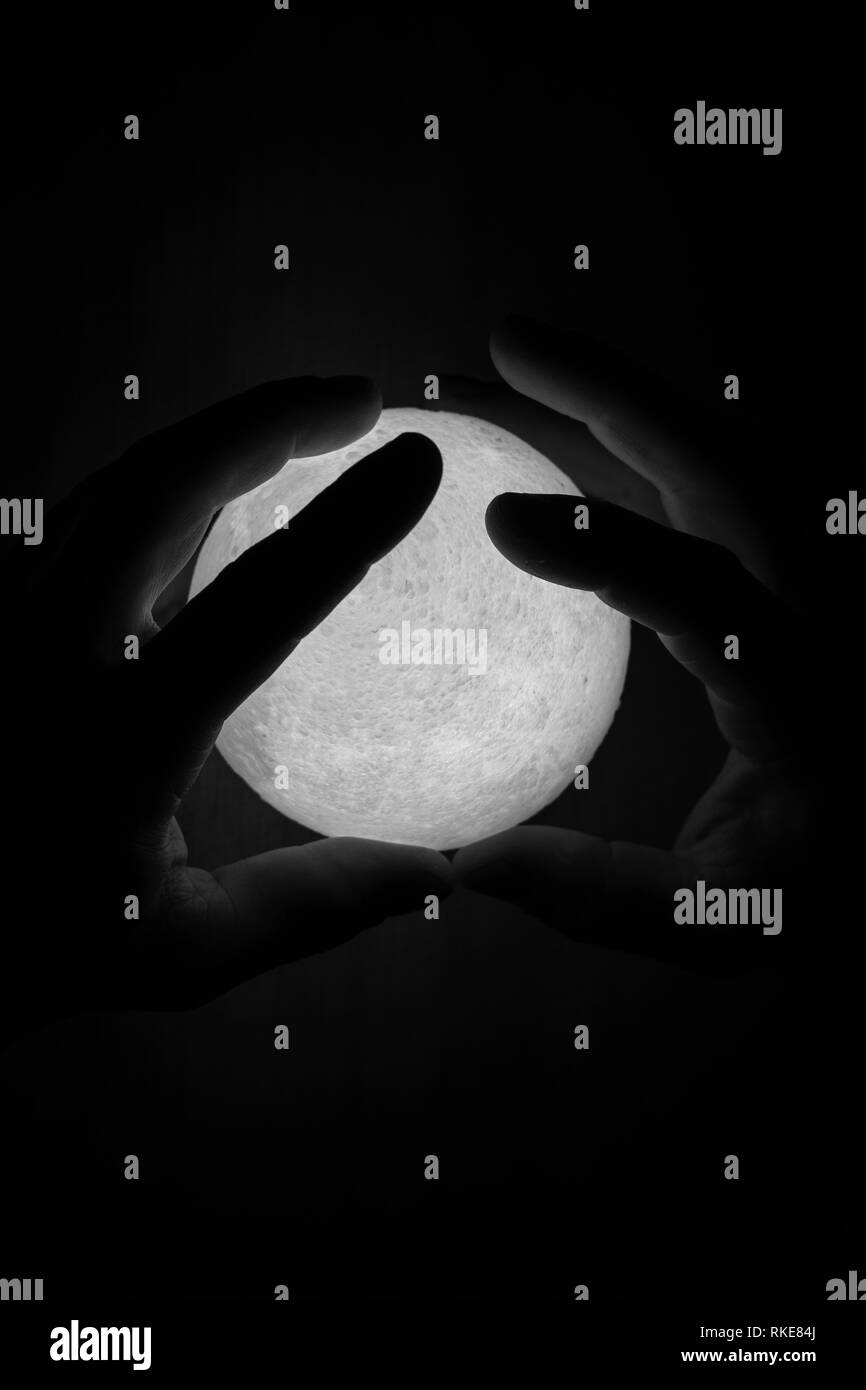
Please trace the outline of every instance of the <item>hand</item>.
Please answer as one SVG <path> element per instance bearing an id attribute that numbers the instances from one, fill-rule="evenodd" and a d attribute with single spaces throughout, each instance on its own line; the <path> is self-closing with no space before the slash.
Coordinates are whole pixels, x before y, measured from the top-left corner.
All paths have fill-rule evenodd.
<path id="1" fill-rule="evenodd" d="M 496 547 L 519 568 L 554 583 L 593 591 L 610 606 L 654 630 L 670 655 L 704 684 L 715 719 L 731 750 L 717 778 L 693 808 L 670 850 L 603 839 L 555 827 L 521 827 L 463 848 L 453 862 L 464 886 L 515 903 L 579 941 L 617 947 L 702 968 L 725 970 L 768 957 L 761 926 L 714 929 L 674 924 L 674 891 L 704 880 L 709 887 L 788 887 L 782 902 L 790 911 L 799 865 L 814 852 L 820 801 L 809 758 L 803 758 L 803 733 L 816 714 L 815 685 L 804 672 L 802 629 L 773 560 L 773 548 L 722 459 L 716 460 L 684 408 L 610 350 L 523 319 L 511 319 L 491 337 L 492 361 L 517 395 L 501 387 L 443 379 L 442 407 L 476 413 L 503 425 L 553 457 L 569 452 L 589 497 L 589 530 L 575 530 L 572 498 L 502 494 L 487 509 L 487 530 Z M 725 638 L 739 636 L 739 660 L 725 659 Z M 806 665 L 823 668 L 815 654 Z"/>
<path id="2" fill-rule="evenodd" d="M 143 440 L 112 465 L 87 479 L 46 517 L 43 544 L 27 548 L 6 538 L 2 556 L 18 607 L 4 634 L 15 682 L 7 689 L 5 790 L 14 810 L 6 844 L 6 893 L 13 875 L 22 885 L 23 914 L 5 923 L 2 1007 L 6 1032 L 85 1008 L 192 1007 L 275 965 L 330 948 L 386 917 L 421 906 L 426 893 L 448 894 L 453 874 L 447 860 L 432 851 L 356 839 L 331 839 L 263 854 L 210 873 L 190 867 L 176 814 L 227 716 L 416 524 L 436 492 L 442 472 L 438 450 L 425 436 L 406 434 L 359 462 L 282 529 L 245 552 L 161 630 L 152 613 L 160 595 L 193 556 L 218 508 L 277 472 L 289 457 L 321 454 L 348 444 L 374 426 L 382 405 L 375 387 L 358 377 L 270 382 Z M 141 639 L 140 659 L 123 658 L 128 635 Z M 126 920 L 127 896 L 139 899 L 140 919 Z"/>

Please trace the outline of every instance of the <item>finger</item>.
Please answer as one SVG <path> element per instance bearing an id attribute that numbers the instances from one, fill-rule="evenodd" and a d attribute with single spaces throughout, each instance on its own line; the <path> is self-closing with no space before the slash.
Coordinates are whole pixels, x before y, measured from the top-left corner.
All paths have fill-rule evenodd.
<path id="1" fill-rule="evenodd" d="M 775 757 L 802 737 L 800 719 L 794 716 L 789 677 L 790 653 L 796 637 L 788 610 L 764 590 L 730 553 L 716 544 L 664 527 L 597 499 L 576 504 L 573 498 L 541 495 L 501 494 L 490 503 L 485 519 L 493 544 L 520 569 L 551 582 L 595 592 L 605 603 L 657 632 L 672 655 L 710 690 L 722 731 L 739 751 L 762 760 Z M 575 529 L 575 505 L 587 507 L 588 529 Z"/>
<path id="2" fill-rule="evenodd" d="M 725 457 L 711 441 L 720 434 L 720 422 L 702 421 L 694 406 L 675 396 L 667 385 L 604 344 L 517 316 L 507 319 L 491 336 L 491 355 L 498 370 L 512 387 L 546 406 L 586 425 L 592 435 L 611 453 L 658 489 L 668 518 L 679 528 L 729 547 L 751 571 L 767 582 L 772 582 L 766 540 L 747 499 L 745 483 L 735 487 L 731 475 L 736 460 L 729 452 Z"/>
<path id="3" fill-rule="evenodd" d="M 218 404 L 138 442 L 117 461 L 86 481 L 47 518 L 46 531 L 56 538 L 50 552 L 60 597 L 87 624 L 94 613 L 98 648 L 116 659 L 125 635 L 150 630 L 149 614 L 158 596 L 191 558 L 216 510 L 273 475 L 291 458 L 318 455 L 344 446 L 371 430 L 381 410 L 381 399 L 375 385 L 362 377 L 304 378 L 268 383 Z"/>
<path id="4" fill-rule="evenodd" d="M 175 765 L 180 752 L 210 739 L 214 728 L 286 658 L 296 645 L 359 583 L 369 568 L 410 532 L 426 510 L 441 482 L 442 460 L 436 445 L 424 435 L 405 433 L 360 461 L 314 498 L 287 529 L 278 529 L 232 562 L 143 649 L 139 664 L 142 698 L 152 726 L 160 729 L 161 746 L 153 750 L 153 758 Z M 172 729 L 170 746 L 165 740 L 165 729 Z M 190 769 L 183 765 L 187 785 Z"/>
<path id="5" fill-rule="evenodd" d="M 575 942 L 622 951 L 708 973 L 725 975 L 761 962 L 766 943 L 759 928 L 718 933 L 707 927 L 679 925 L 674 921 L 675 891 L 695 885 L 695 870 L 690 864 L 663 850 L 622 842 L 609 842 L 597 837 L 554 827 L 526 825 L 460 849 L 452 862 L 459 885 L 510 903 L 558 929 Z"/>
<path id="6" fill-rule="evenodd" d="M 455 413 L 472 415 L 500 426 L 532 446 L 557 466 L 588 495 L 601 498 L 663 523 L 667 520 L 657 489 L 602 446 L 582 423 L 576 422 L 498 383 L 490 383 L 452 375 L 442 375 L 439 380 L 441 408 Z"/>
<path id="7" fill-rule="evenodd" d="M 268 852 L 217 870 L 213 876 L 230 910 L 211 916 L 183 914 L 177 922 L 169 923 L 166 936 L 158 945 L 164 956 L 164 971 L 175 961 L 186 962 L 179 974 L 191 982 L 199 999 L 210 998 L 273 968 L 333 948 L 389 917 L 423 909 L 430 894 L 442 899 L 452 893 L 455 875 L 447 859 L 433 850 L 354 838 L 333 838 L 300 847 Z"/>

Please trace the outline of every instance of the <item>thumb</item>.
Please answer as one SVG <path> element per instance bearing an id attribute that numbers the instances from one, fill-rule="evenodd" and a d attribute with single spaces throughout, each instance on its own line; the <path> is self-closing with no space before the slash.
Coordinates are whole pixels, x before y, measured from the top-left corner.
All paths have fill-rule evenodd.
<path id="1" fill-rule="evenodd" d="M 575 942 L 622 951 L 712 975 L 736 974 L 758 961 L 761 939 L 742 932 L 720 935 L 674 924 L 674 891 L 694 883 L 697 869 L 689 860 L 658 848 L 608 840 L 556 827 L 523 826 L 460 849 L 453 860 L 458 882 L 464 887 L 508 901 L 559 930 Z"/>
<path id="2" fill-rule="evenodd" d="M 325 839 L 300 847 L 270 851 L 216 870 L 213 877 L 231 909 L 220 917 L 220 928 L 198 915 L 182 924 L 183 943 L 175 926 L 173 941 L 195 965 L 196 978 L 205 980 L 212 996 L 280 965 L 328 950 L 389 917 L 420 909 L 429 895 L 447 896 L 455 885 L 452 865 L 439 853 L 425 848 L 347 837 Z"/>

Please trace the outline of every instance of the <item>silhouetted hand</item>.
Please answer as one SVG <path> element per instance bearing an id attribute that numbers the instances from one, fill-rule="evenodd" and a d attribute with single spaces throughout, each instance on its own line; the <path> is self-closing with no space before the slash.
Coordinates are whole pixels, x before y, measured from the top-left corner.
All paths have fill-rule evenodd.
<path id="1" fill-rule="evenodd" d="M 4 923 L 2 1017 L 7 1035 L 37 1021 L 84 1009 L 194 1006 L 279 963 L 330 948 L 385 917 L 421 906 L 426 893 L 448 894 L 453 874 L 447 860 L 432 851 L 357 839 L 331 839 L 263 854 L 210 873 L 190 867 L 176 813 L 212 747 L 224 719 L 416 524 L 437 491 L 442 460 L 430 439 L 408 433 L 356 464 L 282 529 L 247 550 L 161 630 L 152 615 L 159 596 L 193 555 L 217 509 L 278 471 L 289 458 L 320 454 L 344 446 L 373 428 L 382 404 L 373 385 L 359 377 L 271 382 L 140 441 L 114 464 L 89 478 L 47 516 L 43 544 L 26 548 L 4 540 L 5 587 L 16 609 L 3 630 L 7 662 L 5 798 L 14 810 L 4 839 L 6 892 L 17 880 L 25 913 Z M 140 659 L 124 659 L 127 636 L 140 638 Z M 139 899 L 139 920 L 124 915 L 129 895 Z"/>
<path id="2" fill-rule="evenodd" d="M 572 452 L 577 477 L 590 498 L 588 530 L 575 530 L 573 498 L 500 494 L 487 509 L 487 530 L 496 547 L 519 568 L 551 582 L 595 592 L 605 603 L 655 631 L 671 656 L 702 682 L 730 753 L 716 780 L 696 804 L 669 851 L 551 827 L 521 827 L 464 848 L 453 860 L 459 881 L 468 887 L 512 902 L 580 940 L 721 970 L 768 958 L 761 926 L 700 927 L 674 924 L 674 891 L 703 881 L 710 887 L 796 888 L 798 862 L 814 851 L 820 804 L 802 734 L 816 716 L 815 683 L 804 668 L 802 631 L 773 568 L 772 547 L 722 461 L 716 464 L 695 420 L 657 386 L 607 348 L 516 317 L 492 334 L 491 353 L 499 373 L 519 395 L 497 386 L 444 378 L 441 404 L 501 423 L 553 458 Z M 726 637 L 739 638 L 739 660 L 725 659 Z"/>

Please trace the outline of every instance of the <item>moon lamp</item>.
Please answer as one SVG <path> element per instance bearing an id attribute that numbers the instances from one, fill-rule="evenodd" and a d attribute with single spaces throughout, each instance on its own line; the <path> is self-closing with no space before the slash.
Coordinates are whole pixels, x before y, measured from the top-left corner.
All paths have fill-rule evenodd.
<path id="1" fill-rule="evenodd" d="M 430 507 L 409 535 L 371 568 L 360 584 L 226 720 L 216 745 L 232 769 L 266 802 L 296 822 L 327 836 L 351 835 L 442 849 L 455 849 L 525 821 L 557 797 L 594 754 L 614 718 L 624 682 L 629 648 L 629 622 L 590 593 L 551 584 L 520 571 L 495 549 L 485 530 L 485 508 L 502 491 L 581 495 L 579 489 L 544 456 L 511 434 L 483 420 L 447 412 L 403 408 L 384 410 L 373 430 L 349 446 L 316 458 L 291 460 L 276 476 L 224 507 L 200 551 L 190 594 L 198 592 L 245 549 L 272 532 L 279 516 L 291 518 L 352 464 L 405 431 L 425 433 L 437 444 L 443 459 L 443 481 Z M 278 605 L 279 593 L 262 599 Z"/>

